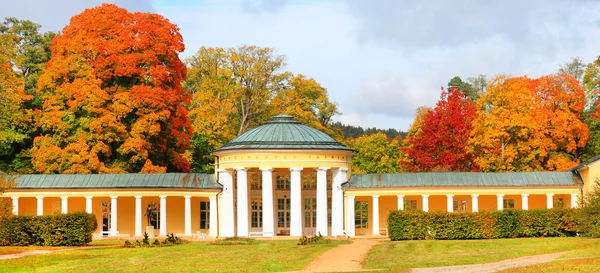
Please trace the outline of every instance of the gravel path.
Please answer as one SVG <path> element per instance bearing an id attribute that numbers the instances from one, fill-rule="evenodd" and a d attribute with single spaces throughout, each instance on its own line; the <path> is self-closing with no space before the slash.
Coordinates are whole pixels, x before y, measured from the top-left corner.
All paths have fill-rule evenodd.
<path id="1" fill-rule="evenodd" d="M 338 246 L 323 253 L 312 261 L 301 271 L 297 271 L 297 273 L 302 272 L 353 272 L 360 271 L 360 272 L 371 271 L 362 268 L 361 264 L 364 259 L 371 248 L 379 242 L 378 240 L 353 240 L 352 243 Z"/>
<path id="2" fill-rule="evenodd" d="M 475 272 L 479 273 L 492 272 L 496 272 L 509 269 L 550 262 L 555 260 L 564 254 L 573 251 L 567 251 L 545 254 L 524 257 L 490 263 L 469 265 L 425 268 L 416 268 L 411 270 L 412 273 L 439 273 L 443 272 L 464 273 Z"/>
<path id="3" fill-rule="evenodd" d="M 37 250 L 27 251 L 19 253 L 3 255 L 0 255 L 0 260 L 3 260 L 14 259 L 28 256 L 32 256 L 36 255 L 45 254 L 62 251 L 77 250 L 86 249 L 101 248 L 114 247 L 112 246 L 86 246 L 82 247 L 79 247 L 67 248 L 51 250 Z"/>

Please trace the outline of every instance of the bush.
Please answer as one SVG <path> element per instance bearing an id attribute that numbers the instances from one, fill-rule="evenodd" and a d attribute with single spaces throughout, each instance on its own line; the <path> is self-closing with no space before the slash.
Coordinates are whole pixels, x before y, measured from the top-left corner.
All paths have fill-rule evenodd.
<path id="1" fill-rule="evenodd" d="M 391 240 L 421 240 L 426 239 L 439 240 L 484 239 L 527 237 L 573 236 L 576 234 L 575 225 L 577 218 L 577 209 L 570 209 L 559 208 L 555 209 L 514 210 L 486 211 L 473 213 L 467 212 L 450 213 L 446 212 L 426 212 L 415 210 L 389 211 L 388 220 L 389 236 Z"/>
<path id="2" fill-rule="evenodd" d="M 325 239 L 320 233 L 317 235 L 315 235 L 311 237 L 303 236 L 300 238 L 298 243 L 296 244 L 299 245 L 320 244 L 326 243 L 325 244 L 331 243 L 329 239 Z"/>
<path id="3" fill-rule="evenodd" d="M 0 217 L 0 245 L 5 246 L 26 246 L 30 245 L 47 246 L 80 246 L 88 244 L 92 241 L 92 233 L 96 230 L 97 226 L 96 217 L 92 214 L 88 214 L 84 212 L 78 212 L 74 213 L 38 216 L 14 216 Z"/>
<path id="4" fill-rule="evenodd" d="M 583 201 L 583 205 L 580 210 L 579 217 L 579 227 L 582 232 L 582 235 L 596 238 L 600 238 L 600 181 L 597 177 L 594 182 L 595 183 L 593 188 L 588 194 L 587 192 Z"/>
<path id="5" fill-rule="evenodd" d="M 155 247 L 170 246 L 184 244 L 190 241 L 183 240 L 176 236 L 172 233 L 168 234 L 166 238 L 162 241 L 155 239 L 152 244 L 149 243 L 148 234 L 144 232 L 144 239 L 141 241 L 137 240 L 131 243 L 129 240 L 124 241 L 122 248 L 138 248 Z"/>

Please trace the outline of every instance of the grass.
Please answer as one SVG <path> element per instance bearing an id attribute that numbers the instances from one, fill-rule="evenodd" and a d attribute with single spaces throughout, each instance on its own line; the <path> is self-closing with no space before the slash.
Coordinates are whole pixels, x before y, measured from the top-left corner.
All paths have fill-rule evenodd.
<path id="1" fill-rule="evenodd" d="M 522 272 L 595 272 L 600 272 L 600 243 L 588 248 L 576 250 L 563 255 L 553 262 L 518 268 L 509 270 L 511 272 L 519 273 Z"/>
<path id="2" fill-rule="evenodd" d="M 73 248 L 71 247 L 63 247 L 41 246 L 0 246 L 0 255 L 5 255 L 22 253 L 24 252 L 38 250 L 58 250 L 68 248 Z M 122 240 L 98 240 L 90 242 L 90 246 L 122 246 L 124 241 Z"/>
<path id="3" fill-rule="evenodd" d="M 370 252 L 365 262 L 365 268 L 376 269 L 401 270 L 412 268 L 432 267 L 458 265 L 486 263 L 532 255 L 563 251 L 566 250 L 587 248 L 600 246 L 600 240 L 580 238 L 520 238 L 518 239 L 478 240 L 442 241 L 402 241 L 396 242 L 386 241 L 375 246 Z"/>
<path id="4" fill-rule="evenodd" d="M 213 272 L 217 271 L 236 272 L 268 272 L 300 270 L 309 262 L 324 251 L 348 241 L 333 241 L 329 244 L 302 246 L 296 246 L 297 241 L 258 241 L 253 245 L 212 245 L 207 242 L 199 242 L 169 247 L 124 249 L 113 247 L 64 251 L 15 259 L 0 261 L 1 271 L 20 272 L 140 272 Z M 106 245 L 111 243 L 103 241 Z M 102 241 L 94 244 L 101 244 Z"/>

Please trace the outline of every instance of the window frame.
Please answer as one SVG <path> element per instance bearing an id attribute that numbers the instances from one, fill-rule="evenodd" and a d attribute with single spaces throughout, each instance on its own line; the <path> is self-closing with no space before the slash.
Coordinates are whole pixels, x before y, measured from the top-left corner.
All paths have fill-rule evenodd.
<path id="1" fill-rule="evenodd" d="M 355 228 L 369 228 L 369 202 L 367 201 L 356 201 L 355 204 Z"/>

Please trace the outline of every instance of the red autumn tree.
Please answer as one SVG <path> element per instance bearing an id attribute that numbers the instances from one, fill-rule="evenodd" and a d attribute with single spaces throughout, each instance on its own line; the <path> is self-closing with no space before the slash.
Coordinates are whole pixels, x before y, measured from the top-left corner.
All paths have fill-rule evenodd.
<path id="1" fill-rule="evenodd" d="M 403 167 L 406 171 L 415 172 L 442 171 L 471 171 L 477 168 L 472 164 L 472 160 L 466 150 L 467 141 L 472 130 L 471 123 L 475 115 L 475 103 L 456 88 L 451 88 L 448 93 L 442 89 L 442 94 L 435 108 L 426 113 L 422 122 L 419 132 L 405 139 L 405 144 L 402 150 L 405 156 L 411 159 L 410 161 L 403 161 Z"/>
<path id="2" fill-rule="evenodd" d="M 160 15 L 148 13 L 131 13 L 112 4 L 104 4 L 72 17 L 70 22 L 52 42 L 52 57 L 38 82 L 39 92 L 45 102 L 37 125 L 43 134 L 36 138 L 32 150 L 32 162 L 39 173 L 104 173 L 189 171 L 189 163 L 184 154 L 190 140 L 191 128 L 185 104 L 189 104 L 190 96 L 180 83 L 186 78 L 186 67 L 177 55 L 185 49 L 178 27 Z"/>

